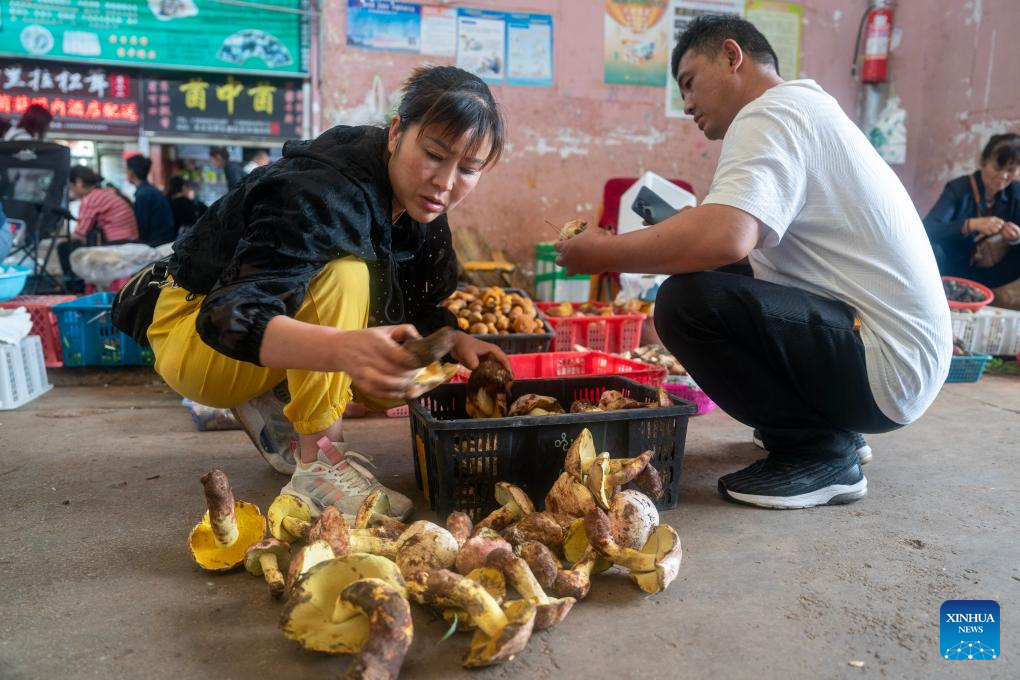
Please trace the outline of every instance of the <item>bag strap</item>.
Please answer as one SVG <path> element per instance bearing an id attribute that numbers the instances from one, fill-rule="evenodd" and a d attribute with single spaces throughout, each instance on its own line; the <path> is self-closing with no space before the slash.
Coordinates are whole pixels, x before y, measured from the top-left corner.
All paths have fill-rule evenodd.
<path id="1" fill-rule="evenodd" d="M 985 217 L 984 212 L 982 209 L 982 204 L 978 187 L 974 176 L 972 173 L 969 178 L 971 188 L 976 207 L 977 217 Z"/>

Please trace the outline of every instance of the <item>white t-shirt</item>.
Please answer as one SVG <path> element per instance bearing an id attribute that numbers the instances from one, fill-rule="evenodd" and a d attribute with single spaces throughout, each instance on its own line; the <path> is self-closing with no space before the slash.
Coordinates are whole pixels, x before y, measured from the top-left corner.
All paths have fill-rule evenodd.
<path id="1" fill-rule="evenodd" d="M 877 405 L 888 418 L 903 425 L 918 419 L 933 402 L 948 373 L 952 350 L 952 335 L 949 312 L 933 253 L 918 214 L 902 183 L 832 97 L 811 80 L 795 80 L 775 86 L 742 108 L 725 134 L 718 167 L 705 203 L 729 205 L 751 214 L 765 225 L 750 259 L 756 278 L 802 289 L 852 306 L 861 320 L 869 382 Z"/>

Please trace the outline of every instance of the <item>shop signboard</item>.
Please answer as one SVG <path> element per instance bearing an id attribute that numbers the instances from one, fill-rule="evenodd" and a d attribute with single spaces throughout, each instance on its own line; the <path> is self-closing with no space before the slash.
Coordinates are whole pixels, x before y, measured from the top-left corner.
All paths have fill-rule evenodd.
<path id="1" fill-rule="evenodd" d="M 0 54 L 46 59 L 88 60 L 93 63 L 122 64 L 140 68 L 173 68 L 221 71 L 303 74 L 307 69 L 308 21 L 308 0 L 261 0 L 256 3 L 203 0 L 3 0 L 0 4 Z"/>
<path id="2" fill-rule="evenodd" d="M 25 110 L 32 104 L 42 105 L 54 115 L 49 131 L 52 137 L 103 135 L 137 136 L 141 117 L 138 102 L 138 80 L 126 70 L 87 65 L 0 59 L 0 115 L 15 124 Z"/>
<path id="3" fill-rule="evenodd" d="M 284 139 L 294 139 L 303 137 L 303 99 L 300 81 L 257 77 L 245 78 L 232 75 L 199 75 L 188 77 L 177 74 L 165 74 L 157 77 L 146 77 L 143 82 L 143 130 L 152 134 L 198 136 L 239 136 Z"/>

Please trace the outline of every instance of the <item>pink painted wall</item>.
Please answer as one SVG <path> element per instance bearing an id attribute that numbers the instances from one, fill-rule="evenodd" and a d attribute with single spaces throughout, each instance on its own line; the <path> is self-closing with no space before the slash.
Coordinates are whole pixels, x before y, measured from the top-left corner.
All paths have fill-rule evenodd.
<path id="1" fill-rule="evenodd" d="M 509 118 L 511 146 L 503 161 L 489 172 L 472 195 L 449 217 L 452 225 L 473 225 L 521 264 L 530 267 L 535 243 L 553 236 L 544 219 L 557 223 L 578 216 L 596 218 L 605 179 L 615 176 L 636 176 L 647 170 L 691 181 L 700 198 L 708 190 L 720 145 L 704 139 L 692 122 L 664 117 L 664 93 L 658 88 L 605 85 L 603 81 L 603 3 L 599 0 L 479 0 L 466 6 L 491 9 L 545 12 L 554 15 L 555 82 L 552 88 L 498 86 L 493 90 Z M 1020 129 L 1020 91 L 1014 70 L 1020 62 L 1020 43 L 1012 35 L 1020 24 L 1020 4 L 1015 0 L 974 0 L 962 2 L 906 1 L 898 8 L 895 23 L 899 40 L 893 54 L 891 92 L 901 98 L 908 113 L 907 163 L 895 167 L 922 214 L 932 205 L 946 180 L 975 168 L 975 158 L 990 133 Z M 346 0 L 324 0 L 320 123 L 326 128 L 361 106 L 375 76 L 379 75 L 387 92 L 395 91 L 409 70 L 422 59 L 415 55 L 346 49 Z M 867 0 L 805 0 L 800 76 L 816 79 L 856 121 L 861 88 L 848 74 L 858 22 Z"/>

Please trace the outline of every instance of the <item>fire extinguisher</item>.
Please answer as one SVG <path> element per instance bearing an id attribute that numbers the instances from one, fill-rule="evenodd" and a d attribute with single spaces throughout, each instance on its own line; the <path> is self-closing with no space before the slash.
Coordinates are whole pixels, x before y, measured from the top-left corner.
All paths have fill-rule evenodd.
<path id="1" fill-rule="evenodd" d="M 874 0 L 862 17 L 857 36 L 855 54 L 850 73 L 857 77 L 857 63 L 861 60 L 860 79 L 861 83 L 882 83 L 888 79 L 888 67 L 892 28 L 895 3 L 890 0 Z"/>

